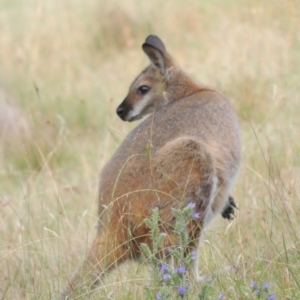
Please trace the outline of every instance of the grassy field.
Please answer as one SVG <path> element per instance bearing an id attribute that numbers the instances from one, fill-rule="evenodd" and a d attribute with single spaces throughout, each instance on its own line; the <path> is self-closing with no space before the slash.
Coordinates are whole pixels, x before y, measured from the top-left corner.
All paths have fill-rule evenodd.
<path id="1" fill-rule="evenodd" d="M 192 0 L 160 1 L 74 0 L 28 1 L 2 0 L 0 4 L 0 84 L 10 92 L 30 124 L 32 138 L 26 142 L 20 137 L 11 142 L 1 142 L 0 150 L 0 299 L 56 299 L 68 277 L 78 266 L 96 233 L 97 209 L 97 185 L 99 172 L 129 131 L 138 124 L 123 123 L 115 114 L 115 109 L 125 96 L 130 83 L 148 62 L 141 50 L 141 44 L 149 33 L 157 34 L 163 39 L 169 51 L 183 68 L 202 82 L 219 89 L 231 100 L 239 115 L 243 142 L 243 165 L 232 193 L 239 207 L 236 219 L 230 223 L 219 217 L 206 233 L 201 253 L 201 271 L 213 278 L 208 299 L 213 299 L 219 293 L 224 293 L 224 299 L 257 299 L 249 285 L 251 281 L 261 284 L 269 282 L 271 292 L 279 299 L 300 299 L 300 83 L 300 1 L 222 0 L 202 1 Z M 143 288 L 149 275 L 141 265 L 128 263 L 110 275 L 100 289 L 97 299 L 146 299 Z M 193 283 L 195 294 L 201 289 L 201 285 Z"/>

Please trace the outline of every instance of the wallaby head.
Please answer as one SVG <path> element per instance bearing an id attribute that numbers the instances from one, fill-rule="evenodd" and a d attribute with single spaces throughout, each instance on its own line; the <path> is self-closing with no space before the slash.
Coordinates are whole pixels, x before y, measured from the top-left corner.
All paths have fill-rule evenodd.
<path id="1" fill-rule="evenodd" d="M 141 74 L 137 77 L 131 85 L 128 93 L 126 97 L 117 109 L 117 113 L 122 120 L 127 121 L 135 121 L 152 112 L 168 104 L 172 99 L 171 91 L 168 88 L 174 80 L 179 71 L 172 57 L 168 54 L 162 41 L 157 36 L 149 35 L 142 47 L 143 50 L 149 58 L 151 63 L 148 67 L 143 70 Z"/>

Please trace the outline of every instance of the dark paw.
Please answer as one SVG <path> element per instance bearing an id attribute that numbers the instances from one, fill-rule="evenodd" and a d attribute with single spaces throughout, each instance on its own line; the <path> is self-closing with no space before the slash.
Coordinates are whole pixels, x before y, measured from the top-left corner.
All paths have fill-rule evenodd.
<path id="1" fill-rule="evenodd" d="M 223 218 L 230 220 L 233 220 L 235 216 L 235 210 L 233 209 L 237 209 L 236 203 L 235 202 L 232 196 L 229 196 L 227 205 L 224 209 L 222 213 L 221 213 Z"/>

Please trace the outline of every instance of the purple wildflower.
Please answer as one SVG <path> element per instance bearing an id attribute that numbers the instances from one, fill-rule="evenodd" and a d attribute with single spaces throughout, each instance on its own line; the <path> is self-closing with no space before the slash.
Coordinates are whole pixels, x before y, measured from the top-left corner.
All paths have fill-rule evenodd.
<path id="1" fill-rule="evenodd" d="M 276 300 L 276 296 L 274 294 L 270 294 L 269 296 L 268 294 L 268 300 Z"/>
<path id="2" fill-rule="evenodd" d="M 163 264 L 162 266 L 161 264 L 160 270 L 164 273 L 169 271 L 169 270 L 168 266 Z"/>
<path id="3" fill-rule="evenodd" d="M 192 260 L 196 260 L 197 258 L 197 251 L 195 250 L 193 250 L 191 254 L 191 258 Z"/>
<path id="4" fill-rule="evenodd" d="M 186 268 L 183 266 L 180 267 L 176 269 L 176 273 L 182 275 L 186 273 Z"/>
<path id="5" fill-rule="evenodd" d="M 251 287 L 253 291 L 257 291 L 258 289 L 258 285 L 253 281 L 251 281 L 250 286 Z"/>
<path id="6" fill-rule="evenodd" d="M 225 295 L 222 293 L 220 293 L 218 294 L 216 299 L 223 299 Z"/>
<path id="7" fill-rule="evenodd" d="M 163 274 L 162 278 L 164 279 L 162 280 L 167 280 L 171 279 L 171 275 L 167 273 L 165 274 Z"/>
<path id="8" fill-rule="evenodd" d="M 269 289 L 269 285 L 270 287 L 269 283 L 264 283 L 262 287 L 263 290 L 267 292 Z"/>
<path id="9" fill-rule="evenodd" d="M 183 227 L 178 230 L 182 233 L 185 232 L 185 228 Z"/>
<path id="10" fill-rule="evenodd" d="M 156 299 L 158 300 L 162 299 L 162 295 L 159 291 L 156 296 Z"/>
<path id="11" fill-rule="evenodd" d="M 168 253 L 172 253 L 174 251 L 171 247 L 167 247 L 167 249 Z"/>
<path id="12" fill-rule="evenodd" d="M 166 237 L 168 235 L 164 232 L 160 233 L 161 236 Z"/>
<path id="13" fill-rule="evenodd" d="M 192 217 L 196 219 L 200 219 L 200 213 L 194 212 L 192 213 Z"/>
<path id="14" fill-rule="evenodd" d="M 194 207 L 195 209 L 195 203 L 193 202 L 189 202 L 187 206 L 188 207 L 193 209 Z"/>
<path id="15" fill-rule="evenodd" d="M 179 295 L 183 296 L 186 292 L 187 291 L 187 287 L 186 286 L 182 286 L 177 289 L 177 290 L 179 294 Z"/>

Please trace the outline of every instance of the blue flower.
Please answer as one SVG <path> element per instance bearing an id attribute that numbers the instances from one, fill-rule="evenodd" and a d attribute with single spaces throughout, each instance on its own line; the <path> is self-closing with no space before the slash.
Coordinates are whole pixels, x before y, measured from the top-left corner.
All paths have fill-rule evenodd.
<path id="1" fill-rule="evenodd" d="M 171 279 L 171 275 L 167 273 L 165 274 L 163 274 L 162 278 L 164 279 L 162 280 L 167 280 Z"/>
<path id="2" fill-rule="evenodd" d="M 161 236 L 166 237 L 168 235 L 164 232 L 160 233 Z"/>
<path id="3" fill-rule="evenodd" d="M 253 291 L 257 291 L 258 289 L 258 285 L 253 281 L 251 281 L 250 286 L 251 287 Z"/>
<path id="4" fill-rule="evenodd" d="M 186 268 L 183 266 L 180 267 L 176 269 L 176 273 L 181 275 L 186 273 Z"/>
<path id="5" fill-rule="evenodd" d="M 217 299 L 223 299 L 225 295 L 223 293 L 219 293 L 216 298 Z"/>
<path id="6" fill-rule="evenodd" d="M 168 266 L 163 264 L 162 266 L 161 264 L 160 270 L 164 273 L 169 271 L 169 267 Z"/>
<path id="7" fill-rule="evenodd" d="M 179 294 L 179 295 L 183 296 L 186 292 L 187 291 L 187 287 L 185 286 L 181 286 L 183 287 L 179 287 L 177 290 Z"/>
<path id="8" fill-rule="evenodd" d="M 174 251 L 171 247 L 167 247 L 167 249 L 168 253 L 172 253 Z"/>
<path id="9" fill-rule="evenodd" d="M 262 287 L 263 290 L 267 292 L 269 289 L 269 285 L 270 287 L 269 283 L 264 283 Z"/>
<path id="10" fill-rule="evenodd" d="M 189 202 L 187 206 L 188 207 L 193 209 L 194 207 L 195 209 L 195 203 L 193 202 Z"/>
<path id="11" fill-rule="evenodd" d="M 182 233 L 185 232 L 185 228 L 183 227 L 178 230 Z"/>
<path id="12" fill-rule="evenodd" d="M 270 294 L 269 296 L 268 294 L 268 300 L 276 300 L 276 296 L 274 294 Z"/>
<path id="13" fill-rule="evenodd" d="M 191 258 L 192 260 L 196 260 L 197 258 L 197 251 L 195 250 L 193 250 L 191 254 Z"/>
<path id="14" fill-rule="evenodd" d="M 192 217 L 196 219 L 200 219 L 200 213 L 194 212 L 192 213 Z"/>
<path id="15" fill-rule="evenodd" d="M 162 299 L 162 295 L 159 291 L 156 295 L 156 299 L 158 300 Z"/>

